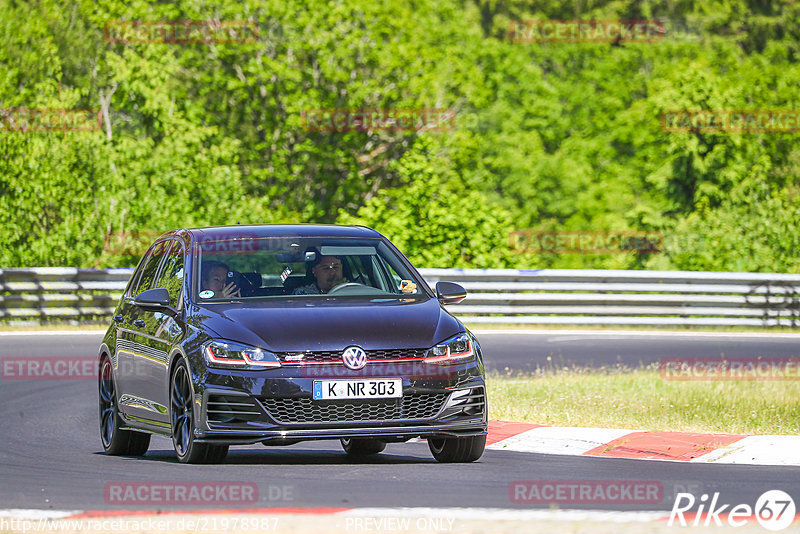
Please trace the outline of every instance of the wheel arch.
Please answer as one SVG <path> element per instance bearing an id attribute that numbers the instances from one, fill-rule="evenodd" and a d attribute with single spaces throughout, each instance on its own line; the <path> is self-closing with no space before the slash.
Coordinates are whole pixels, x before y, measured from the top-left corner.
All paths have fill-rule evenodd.
<path id="1" fill-rule="evenodd" d="M 102 370 L 102 366 L 104 359 L 108 359 L 112 368 L 111 377 L 115 393 L 118 391 L 117 374 L 114 367 L 114 359 L 110 347 L 104 342 L 102 342 L 98 351 L 97 367 L 96 369 L 98 374 L 97 379 L 98 390 L 99 390 Z"/>
<path id="2" fill-rule="evenodd" d="M 102 361 L 102 360 L 104 356 L 110 358 L 111 358 L 111 350 L 104 340 L 101 344 L 98 351 L 98 361 Z"/>
<path id="3" fill-rule="evenodd" d="M 190 380 L 193 391 L 195 390 L 195 382 L 194 375 L 192 371 L 192 367 L 188 357 L 181 346 L 174 347 L 169 356 L 168 361 L 166 380 L 167 398 L 169 398 L 169 393 L 170 385 L 174 371 L 179 363 L 183 362 L 186 366 L 189 372 Z"/>
<path id="4" fill-rule="evenodd" d="M 165 385 L 166 389 L 166 397 L 168 405 L 168 413 L 171 413 L 172 406 L 171 399 L 171 390 L 172 378 L 176 368 L 181 363 L 185 364 L 189 377 L 189 381 L 192 392 L 193 400 L 192 404 L 194 411 L 194 416 L 195 426 L 199 423 L 201 415 L 202 407 L 196 400 L 198 392 L 198 383 L 196 370 L 193 367 L 190 359 L 182 347 L 176 345 L 171 352 L 168 361 L 166 381 Z"/>

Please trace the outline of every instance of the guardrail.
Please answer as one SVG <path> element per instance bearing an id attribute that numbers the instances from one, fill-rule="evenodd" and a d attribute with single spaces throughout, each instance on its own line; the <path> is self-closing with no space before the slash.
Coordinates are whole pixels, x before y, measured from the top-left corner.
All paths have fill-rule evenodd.
<path id="1" fill-rule="evenodd" d="M 471 323 L 512 323 L 610 325 L 800 326 L 800 274 L 673 271 L 590 270 L 568 270 L 546 269 L 536 270 L 426 269 L 422 273 L 430 285 L 445 279 L 459 283 L 467 289 L 469 297 L 462 303 L 449 308 L 454 314 Z"/>
<path id="2" fill-rule="evenodd" d="M 64 320 L 76 322 L 86 322 L 106 319 L 112 314 L 134 269 L 110 269 L 102 270 L 67 268 L 15 268 L 13 269 L 0 269 L 0 320 L 6 322 L 10 320 L 27 324 L 37 324 Z"/>
<path id="3" fill-rule="evenodd" d="M 470 323 L 582 324 L 587 325 L 693 325 L 776 326 L 800 327 L 800 274 L 664 271 L 588 270 L 420 269 L 430 286 L 441 280 L 457 281 L 469 291 L 464 303 L 447 307 L 451 312 Z M 103 320 L 110 316 L 133 269 L 88 270 L 69 268 L 0 269 L 0 320 L 31 323 L 51 322 L 56 320 L 83 321 Z"/>

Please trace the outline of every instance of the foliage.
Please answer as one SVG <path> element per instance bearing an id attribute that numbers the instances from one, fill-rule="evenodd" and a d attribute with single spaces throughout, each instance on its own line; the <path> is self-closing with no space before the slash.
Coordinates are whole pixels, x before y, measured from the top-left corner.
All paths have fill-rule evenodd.
<path id="1" fill-rule="evenodd" d="M 800 272 L 799 221 L 800 154 L 794 133 L 668 133 L 661 128 L 660 115 L 671 110 L 800 109 L 800 5 L 790 0 L 640 1 L 628 0 L 416 0 L 410 3 L 249 0 L 221 5 L 181 0 L 171 3 L 70 0 L 0 0 L 0 109 L 99 109 L 98 127 L 88 132 L 9 131 L 7 112 L 0 123 L 0 266 L 6 267 L 46 265 L 131 266 L 151 236 L 175 227 L 221 224 L 283 222 L 362 223 L 381 231 L 422 267 L 480 267 L 639 268 Z M 514 43 L 509 38 L 509 23 L 524 19 L 657 19 L 667 28 L 663 38 L 651 43 Z M 558 231 L 658 231 L 666 235 L 662 254 L 517 254 L 509 248 L 509 233 L 523 229 Z M 103 27 L 116 21 L 165 21 L 169 20 L 249 20 L 259 28 L 255 42 L 198 44 L 112 43 L 104 39 Z M 435 109 L 455 111 L 452 129 L 435 130 L 318 132 L 304 125 L 303 113 L 315 109 Z"/>

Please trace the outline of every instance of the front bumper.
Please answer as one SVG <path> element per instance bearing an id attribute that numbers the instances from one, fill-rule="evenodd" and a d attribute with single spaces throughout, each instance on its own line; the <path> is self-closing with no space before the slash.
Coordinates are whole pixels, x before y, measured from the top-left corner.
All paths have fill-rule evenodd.
<path id="1" fill-rule="evenodd" d="M 433 425 L 370 426 L 355 428 L 299 429 L 264 431 L 254 433 L 245 433 L 238 431 L 215 430 L 196 433 L 195 441 L 202 443 L 229 444 L 252 444 L 261 442 L 265 444 L 285 445 L 301 441 L 349 438 L 372 438 L 383 439 L 387 441 L 404 441 L 417 437 L 425 439 L 436 438 L 448 438 L 486 435 L 486 424 L 481 420 Z"/>
<path id="2" fill-rule="evenodd" d="M 486 388 L 482 374 L 464 375 L 463 370 L 460 377 L 457 373 L 448 379 L 421 381 L 403 377 L 403 397 L 394 399 L 353 399 L 330 401 L 312 401 L 313 379 L 278 379 L 272 384 L 259 384 L 254 388 L 234 388 L 217 385 L 206 387 L 195 403 L 198 424 L 195 430 L 195 441 L 208 443 L 249 444 L 260 442 L 277 445 L 313 440 L 349 438 L 377 438 L 389 441 L 405 441 L 414 437 L 427 438 L 462 437 L 486 434 L 487 419 Z M 290 394 L 262 395 L 267 390 L 286 392 L 287 385 L 294 391 Z"/>

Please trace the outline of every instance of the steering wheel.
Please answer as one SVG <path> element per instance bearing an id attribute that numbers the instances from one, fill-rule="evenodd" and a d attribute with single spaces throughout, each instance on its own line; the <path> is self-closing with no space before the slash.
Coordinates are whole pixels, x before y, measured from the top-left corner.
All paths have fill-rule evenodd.
<path id="1" fill-rule="evenodd" d="M 365 287 L 365 285 L 360 283 L 352 282 L 345 282 L 335 286 L 328 291 L 328 294 L 331 294 L 340 290 L 350 287 Z"/>

